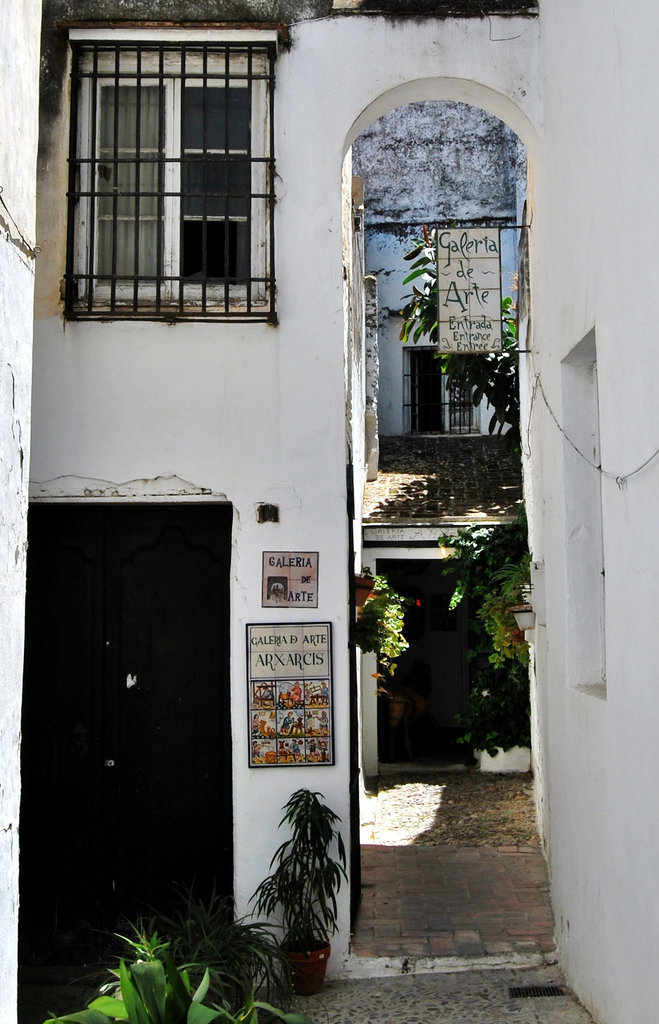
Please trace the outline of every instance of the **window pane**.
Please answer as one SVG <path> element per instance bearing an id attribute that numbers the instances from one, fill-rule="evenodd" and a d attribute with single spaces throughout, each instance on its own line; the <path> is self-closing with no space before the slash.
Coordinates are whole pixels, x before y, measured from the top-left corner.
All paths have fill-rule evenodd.
<path id="1" fill-rule="evenodd" d="M 222 217 L 226 216 L 239 217 L 247 217 L 249 210 L 250 178 L 250 161 L 218 158 L 206 159 L 200 157 L 185 161 L 183 171 L 184 217 Z"/>
<path id="2" fill-rule="evenodd" d="M 248 228 L 246 223 L 235 221 L 207 221 L 195 220 L 184 223 L 183 240 L 183 276 L 187 279 L 205 277 L 209 279 L 243 279 L 249 276 L 248 247 Z"/>
<path id="3" fill-rule="evenodd" d="M 228 90 L 214 85 L 205 89 L 198 86 L 188 86 L 184 87 L 182 118 L 183 129 L 182 133 L 184 150 L 211 150 L 224 152 L 227 148 L 234 152 L 248 152 L 250 136 L 249 91 L 246 87 L 240 88 L 230 86 Z M 228 122 L 227 122 L 226 97 L 227 91 L 229 96 Z"/>
<path id="4" fill-rule="evenodd" d="M 99 113 L 99 141 L 97 173 L 98 207 L 98 273 L 108 277 L 114 272 L 118 277 L 153 276 L 157 273 L 157 228 L 159 164 L 158 144 L 160 112 L 160 94 L 157 86 L 137 86 L 125 84 L 119 87 L 103 85 L 100 90 Z"/>

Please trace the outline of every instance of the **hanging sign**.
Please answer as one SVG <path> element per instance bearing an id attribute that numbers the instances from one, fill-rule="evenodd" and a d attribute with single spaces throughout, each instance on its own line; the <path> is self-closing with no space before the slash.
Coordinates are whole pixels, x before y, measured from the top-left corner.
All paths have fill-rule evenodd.
<path id="1" fill-rule="evenodd" d="M 439 351 L 466 354 L 502 350 L 501 300 L 501 253 L 500 232 L 498 228 L 453 228 L 437 230 L 438 306 Z"/>
<path id="2" fill-rule="evenodd" d="M 304 607 L 315 608 L 318 604 L 318 552 L 263 552 L 262 590 L 262 607 Z"/>
<path id="3" fill-rule="evenodd" d="M 331 628 L 329 623 L 298 623 L 294 624 L 255 624 L 247 626 L 247 652 L 250 767 L 333 765 Z"/>

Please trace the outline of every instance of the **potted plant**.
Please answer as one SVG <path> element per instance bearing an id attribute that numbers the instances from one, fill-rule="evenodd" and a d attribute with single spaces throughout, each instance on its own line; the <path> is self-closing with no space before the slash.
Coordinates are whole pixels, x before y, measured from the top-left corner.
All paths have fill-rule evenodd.
<path id="1" fill-rule="evenodd" d="M 489 665 L 480 672 L 470 692 L 465 711 L 456 717 L 465 731 L 459 741 L 469 744 L 474 750 L 482 771 L 528 771 L 530 762 L 530 714 L 528 669 L 517 661 L 500 668 Z"/>
<path id="2" fill-rule="evenodd" d="M 527 667 L 529 662 L 529 648 L 524 636 L 524 631 L 517 621 L 516 612 L 527 608 L 532 611 L 528 595 L 530 590 L 530 565 L 531 557 L 528 550 L 523 550 L 519 555 L 504 563 L 501 567 L 490 574 L 487 592 L 477 613 L 491 639 L 493 650 L 488 660 L 497 667 L 503 666 L 507 659 L 515 660 Z"/>
<path id="3" fill-rule="evenodd" d="M 393 589 L 384 575 L 376 575 L 373 579 L 372 592 L 365 602 L 355 628 L 355 641 L 363 653 L 372 652 L 377 654 L 381 668 L 392 676 L 397 668 L 397 660 L 409 645 L 403 634 L 405 609 L 412 599 L 401 596 Z"/>
<path id="4" fill-rule="evenodd" d="M 302 995 L 319 991 L 322 986 L 330 952 L 330 939 L 337 927 L 337 894 L 345 876 L 346 852 L 342 837 L 336 826 L 340 819 L 322 800 L 322 794 L 299 788 L 284 805 L 284 815 L 278 827 L 289 826 L 292 834 L 276 851 L 270 864 L 271 872 L 259 885 L 252 898 L 255 903 L 255 912 L 271 916 L 280 912 L 283 932 L 282 946 L 293 962 L 293 979 L 295 990 Z"/>
<path id="5" fill-rule="evenodd" d="M 371 575 L 369 569 L 363 569 L 361 574 L 355 576 L 354 581 L 355 605 L 358 617 L 360 616 L 364 604 L 371 594 L 375 584 L 375 580 Z"/>

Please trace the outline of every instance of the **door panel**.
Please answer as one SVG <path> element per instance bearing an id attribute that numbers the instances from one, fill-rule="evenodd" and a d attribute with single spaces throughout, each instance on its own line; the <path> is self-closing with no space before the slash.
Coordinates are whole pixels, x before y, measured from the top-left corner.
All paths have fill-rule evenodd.
<path id="1" fill-rule="evenodd" d="M 80 921 L 112 929 L 119 913 L 133 914 L 148 905 L 168 908 L 172 882 L 192 883 L 201 891 L 216 879 L 219 891 L 232 892 L 231 756 L 228 685 L 228 586 L 231 510 L 220 506 L 40 506 L 30 510 L 25 671 L 21 880 L 23 953 L 39 956 L 37 947 L 51 944 L 47 956 L 67 957 L 66 935 L 80 929 Z M 52 872 L 43 873 L 44 858 L 52 864 Z"/>

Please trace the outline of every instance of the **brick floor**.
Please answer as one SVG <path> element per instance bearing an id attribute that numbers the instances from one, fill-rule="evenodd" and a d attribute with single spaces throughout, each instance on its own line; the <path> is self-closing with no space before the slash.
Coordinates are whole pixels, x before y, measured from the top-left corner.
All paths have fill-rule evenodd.
<path id="1" fill-rule="evenodd" d="M 461 957 L 523 953 L 547 953 L 554 949 L 554 931 L 546 866 L 539 847 L 474 848 L 364 845 L 362 849 L 362 902 L 352 942 L 352 952 L 360 957 L 401 956 Z"/>

